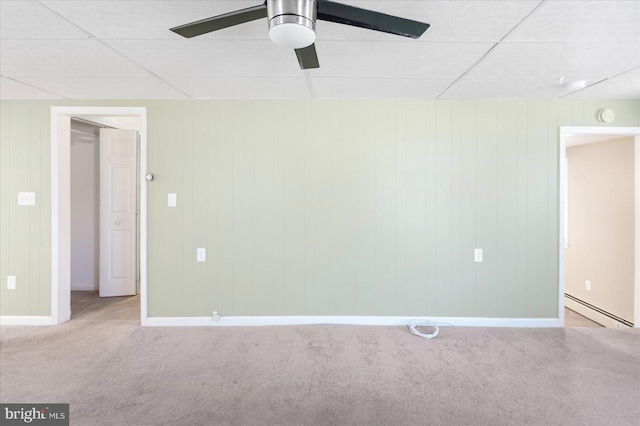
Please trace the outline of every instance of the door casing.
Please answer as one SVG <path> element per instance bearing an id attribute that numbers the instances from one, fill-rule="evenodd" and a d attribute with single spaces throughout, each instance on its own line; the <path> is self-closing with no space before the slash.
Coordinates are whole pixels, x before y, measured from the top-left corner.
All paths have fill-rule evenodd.
<path id="1" fill-rule="evenodd" d="M 70 121 L 72 116 L 114 116 L 139 117 L 141 122 L 139 159 L 140 173 L 140 282 L 141 324 L 146 326 L 148 315 L 147 310 L 147 189 L 144 177 L 147 173 L 147 111 L 145 107 L 51 107 L 51 252 L 51 314 L 52 324 L 60 324 L 70 319 L 70 165 Z"/>

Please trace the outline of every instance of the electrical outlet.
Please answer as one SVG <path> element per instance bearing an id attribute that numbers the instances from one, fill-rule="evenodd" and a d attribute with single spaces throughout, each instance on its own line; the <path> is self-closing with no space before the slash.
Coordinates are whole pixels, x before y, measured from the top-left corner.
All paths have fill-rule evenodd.
<path id="1" fill-rule="evenodd" d="M 220 319 L 220 315 L 217 311 L 213 311 L 213 316 L 212 314 L 213 320 L 214 321 L 219 321 Z"/>
<path id="2" fill-rule="evenodd" d="M 15 290 L 16 288 L 16 276 L 8 276 L 7 279 L 7 289 L 11 290 Z"/>
<path id="3" fill-rule="evenodd" d="M 21 206 L 34 206 L 36 203 L 36 196 L 35 192 L 19 192 L 18 195 L 18 205 Z"/>
<path id="4" fill-rule="evenodd" d="M 585 287 L 587 291 L 591 291 L 592 289 L 591 285 L 591 281 L 587 280 L 585 282 Z"/>
<path id="5" fill-rule="evenodd" d="M 474 262 L 483 262 L 483 249 L 474 249 Z"/>

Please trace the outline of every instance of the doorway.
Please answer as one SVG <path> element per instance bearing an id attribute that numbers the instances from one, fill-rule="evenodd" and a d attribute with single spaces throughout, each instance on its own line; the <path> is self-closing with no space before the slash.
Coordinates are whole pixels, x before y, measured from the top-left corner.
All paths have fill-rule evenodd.
<path id="1" fill-rule="evenodd" d="M 52 303 L 51 307 L 53 323 L 59 324 L 71 318 L 71 263 L 72 259 L 71 198 L 71 142 L 71 120 L 77 119 L 104 127 L 132 127 L 132 123 L 136 122 L 139 135 L 138 164 L 137 190 L 139 202 L 138 215 L 139 242 L 135 251 L 138 255 L 139 261 L 134 262 L 139 266 L 139 296 L 134 298 L 139 300 L 140 312 L 139 316 L 141 324 L 145 325 L 147 314 L 147 276 L 146 272 L 147 246 L 146 228 L 147 218 L 147 198 L 144 177 L 146 173 L 146 148 L 147 140 L 146 117 L 146 108 L 112 107 L 52 107 L 51 114 L 52 149 L 51 147 L 52 164 L 51 170 L 52 184 Z M 86 307 L 86 298 L 80 298 Z"/>
<path id="2" fill-rule="evenodd" d="M 561 325 L 576 321 L 571 311 L 571 322 L 565 318 L 565 307 L 607 327 L 640 327 L 640 321 L 640 229 L 640 128 L 586 127 L 560 127 L 560 243 L 558 312 Z"/>

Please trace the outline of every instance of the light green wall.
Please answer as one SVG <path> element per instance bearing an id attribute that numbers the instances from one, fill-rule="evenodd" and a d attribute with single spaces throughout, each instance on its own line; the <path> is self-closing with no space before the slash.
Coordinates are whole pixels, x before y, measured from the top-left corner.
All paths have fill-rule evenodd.
<path id="1" fill-rule="evenodd" d="M 640 126 L 640 101 L 476 101 L 348 100 L 192 101 L 3 101 L 1 111 L 0 192 L 0 314 L 5 315 L 50 315 L 50 107 L 56 105 L 147 106 L 149 122 L 148 153 L 149 170 L 157 177 L 149 186 L 149 316 L 206 316 L 216 309 L 223 315 L 398 315 L 511 317 L 557 317 L 558 280 L 558 126 L 600 126 L 595 115 L 599 108 L 609 107 L 617 111 L 616 126 Z M 37 207 L 18 207 L 15 202 L 19 191 L 36 191 Z M 207 247 L 207 263 L 195 263 L 195 248 Z M 6 275 L 18 275 L 18 290 L 6 291 Z M 168 192 L 178 192 L 178 208 L 165 206 Z M 484 263 L 473 263 L 473 248 L 484 248 Z"/>

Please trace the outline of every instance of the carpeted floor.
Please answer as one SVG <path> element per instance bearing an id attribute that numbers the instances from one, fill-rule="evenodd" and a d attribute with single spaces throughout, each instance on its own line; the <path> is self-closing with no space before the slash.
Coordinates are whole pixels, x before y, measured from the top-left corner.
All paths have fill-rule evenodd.
<path id="1" fill-rule="evenodd" d="M 141 328 L 137 315 L 138 297 L 105 299 L 75 304 L 72 320 L 58 327 L 2 327 L 0 335 L 0 402 L 70 402 L 72 425 L 617 425 L 639 425 L 640 414 L 640 330 L 589 328 L 524 329 L 443 327 L 436 339 L 427 340 L 412 335 L 403 327 L 312 326 L 204 328 Z"/>

